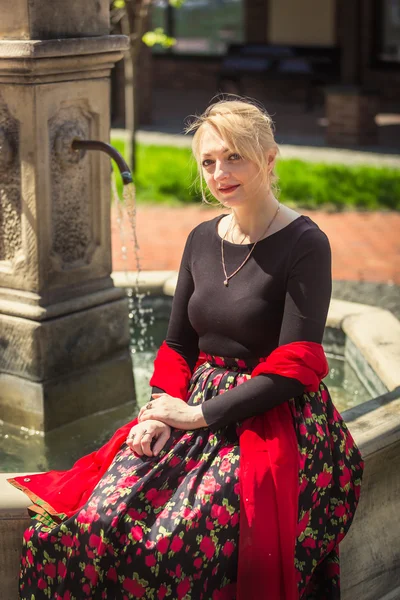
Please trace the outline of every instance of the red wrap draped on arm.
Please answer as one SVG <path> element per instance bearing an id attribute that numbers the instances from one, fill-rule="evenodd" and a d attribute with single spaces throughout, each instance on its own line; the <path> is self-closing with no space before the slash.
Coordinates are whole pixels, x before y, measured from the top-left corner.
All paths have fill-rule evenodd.
<path id="1" fill-rule="evenodd" d="M 253 377 L 262 374 L 276 374 L 287 377 L 296 379 L 302 383 L 307 391 L 314 392 L 318 391 L 321 380 L 326 377 L 329 371 L 328 365 L 323 348 L 320 344 L 313 342 L 303 342 L 299 341 L 283 345 L 274 350 L 268 357 L 261 359 L 260 363 L 256 366 L 251 375 Z"/>
<path id="2" fill-rule="evenodd" d="M 177 352 L 168 346 L 165 340 L 158 350 L 154 363 L 154 371 L 150 381 L 150 385 L 162 389 L 168 394 L 174 397 L 186 400 L 187 392 L 192 373 L 191 369 L 184 358 Z M 195 366 L 194 371 L 205 361 L 205 357 L 201 352 Z"/>
<path id="3" fill-rule="evenodd" d="M 238 583 L 237 599 L 256 598 L 260 600 L 297 600 L 298 596 L 294 565 L 296 532 L 298 516 L 298 490 L 299 454 L 296 435 L 289 403 L 285 402 L 260 415 L 246 419 L 239 430 L 241 508 L 240 521 Z M 322 345 L 311 342 L 294 342 L 279 347 L 259 363 L 252 373 L 252 377 L 264 374 L 278 374 L 296 379 L 302 383 L 307 391 L 318 391 L 320 382 L 328 374 L 328 366 Z"/>

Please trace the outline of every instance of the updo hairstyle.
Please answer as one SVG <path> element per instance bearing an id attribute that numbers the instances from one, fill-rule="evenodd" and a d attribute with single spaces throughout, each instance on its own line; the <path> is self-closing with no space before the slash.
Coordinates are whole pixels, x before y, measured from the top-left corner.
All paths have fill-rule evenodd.
<path id="1" fill-rule="evenodd" d="M 256 164 L 262 177 L 263 182 L 269 179 L 272 191 L 277 192 L 277 184 L 278 178 L 273 168 L 268 178 L 267 159 L 267 150 L 274 149 L 279 152 L 274 136 L 272 119 L 264 109 L 244 99 L 236 97 L 232 100 L 221 100 L 210 105 L 202 115 L 194 117 L 185 130 L 186 133 L 195 132 L 192 143 L 192 150 L 197 163 L 203 200 L 207 202 L 204 190 L 200 151 L 201 140 L 205 125 L 210 125 L 227 143 L 230 149 L 244 158 Z"/>

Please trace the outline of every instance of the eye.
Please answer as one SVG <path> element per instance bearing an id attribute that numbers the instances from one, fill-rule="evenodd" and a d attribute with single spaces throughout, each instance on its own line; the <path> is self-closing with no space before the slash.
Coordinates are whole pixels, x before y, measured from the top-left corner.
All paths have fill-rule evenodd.
<path id="1" fill-rule="evenodd" d="M 237 153 L 234 153 L 229 156 L 229 160 L 238 161 L 236 160 L 241 160 L 242 157 Z"/>
<path id="2" fill-rule="evenodd" d="M 213 161 L 209 159 L 205 159 L 204 161 L 203 159 L 202 166 L 205 168 L 209 167 L 212 163 Z"/>

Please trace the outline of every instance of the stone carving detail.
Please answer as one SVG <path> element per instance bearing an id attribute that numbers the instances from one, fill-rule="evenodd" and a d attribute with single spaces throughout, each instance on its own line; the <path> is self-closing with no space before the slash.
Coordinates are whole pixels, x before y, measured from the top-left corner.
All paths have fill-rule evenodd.
<path id="1" fill-rule="evenodd" d="M 21 198 L 20 175 L 18 155 L 19 141 L 19 124 L 10 114 L 0 94 L 0 261 L 11 261 L 22 248 L 21 215 Z"/>
<path id="2" fill-rule="evenodd" d="M 50 175 L 52 187 L 52 250 L 53 256 L 57 257 L 61 268 L 76 268 L 89 263 L 93 250 L 93 237 L 91 221 L 91 183 L 89 157 L 84 153 L 73 151 L 70 146 L 74 138 L 89 138 L 93 115 L 83 106 L 65 106 L 60 109 L 57 114 L 49 123 L 50 147 L 51 156 L 50 161 L 51 171 Z"/>

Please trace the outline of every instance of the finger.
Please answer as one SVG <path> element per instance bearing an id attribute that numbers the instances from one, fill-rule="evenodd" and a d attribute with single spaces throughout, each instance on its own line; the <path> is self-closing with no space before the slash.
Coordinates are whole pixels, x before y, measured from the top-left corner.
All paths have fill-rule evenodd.
<path id="1" fill-rule="evenodd" d="M 138 421 L 142 415 L 143 415 L 145 411 L 145 407 L 142 407 L 139 412 L 138 417 Z"/>
<path id="2" fill-rule="evenodd" d="M 170 431 L 164 430 L 163 430 L 161 434 L 158 438 L 154 446 L 153 450 L 154 456 L 157 456 L 159 453 L 163 448 L 168 440 L 170 436 Z"/>
<path id="3" fill-rule="evenodd" d="M 158 398 L 164 394 L 160 393 L 153 393 L 150 395 L 154 398 Z"/>
<path id="4" fill-rule="evenodd" d="M 132 442 L 130 445 L 130 447 L 134 453 L 140 456 L 143 454 L 140 442 L 140 440 L 137 436 Z"/>
<path id="5" fill-rule="evenodd" d="M 131 432 L 133 431 L 131 430 L 128 435 L 126 441 L 127 444 L 131 449 L 134 442 L 135 437 L 135 433 Z"/>
<path id="6" fill-rule="evenodd" d="M 127 444 L 130 449 L 135 453 L 141 456 L 142 455 L 142 451 L 140 443 L 140 438 L 141 432 L 137 425 L 131 429 L 127 439 Z"/>
<path id="7" fill-rule="evenodd" d="M 138 420 L 140 423 L 142 419 L 143 421 L 143 416 L 149 411 L 145 408 L 147 407 L 145 406 L 141 408 L 138 415 Z"/>
<path id="8" fill-rule="evenodd" d="M 147 410 L 143 414 L 141 418 L 142 423 L 146 421 L 153 420 L 157 420 L 162 421 L 162 415 L 161 411 L 156 412 L 152 410 L 151 411 Z"/>
<path id="9" fill-rule="evenodd" d="M 145 433 L 141 440 L 141 446 L 143 453 L 147 456 L 153 456 L 153 453 L 151 449 L 151 445 L 153 438 L 153 434 L 152 434 L 148 432 L 146 433 Z"/>
<path id="10" fill-rule="evenodd" d="M 148 408 L 148 404 L 150 403 L 148 403 L 142 407 L 139 412 L 138 417 L 138 419 L 139 423 L 142 419 L 144 414 L 146 414 L 152 408 Z"/>

